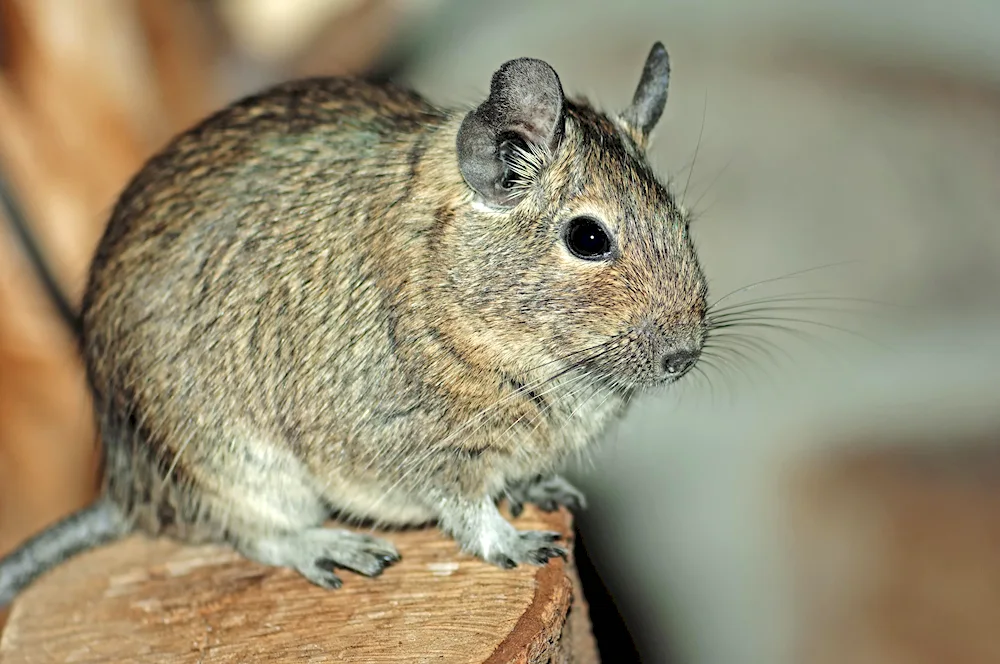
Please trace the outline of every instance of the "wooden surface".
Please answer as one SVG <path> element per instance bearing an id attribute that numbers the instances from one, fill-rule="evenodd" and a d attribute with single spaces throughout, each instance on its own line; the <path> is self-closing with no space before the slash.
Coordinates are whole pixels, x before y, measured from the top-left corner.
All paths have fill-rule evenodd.
<path id="1" fill-rule="evenodd" d="M 458 552 L 455 544 L 433 528 L 384 535 L 396 543 L 403 559 L 374 580 L 343 571 L 343 588 L 332 591 L 313 586 L 292 571 L 256 565 L 221 547 L 185 547 L 173 542 L 136 537 L 85 554 L 46 575 L 18 599 L 0 641 L 0 662 L 11 664 L 126 662 L 146 663 L 217 662 L 457 662 L 590 664 L 598 662 L 586 609 L 572 564 L 558 559 L 543 567 L 523 566 L 505 571 Z M 557 530 L 570 537 L 570 517 L 565 512 L 544 514 L 530 508 L 515 522 L 520 529 L 539 528 Z"/>
<path id="2" fill-rule="evenodd" d="M 1000 640 L 996 635 L 1000 617 L 1000 447 L 992 440 L 955 440 L 932 451 L 901 447 L 841 453 L 817 460 L 800 475 L 793 500 L 795 536 L 794 566 L 797 576 L 800 647 L 796 661 L 811 664 L 859 663 L 864 664 L 995 664 L 1000 661 Z"/>

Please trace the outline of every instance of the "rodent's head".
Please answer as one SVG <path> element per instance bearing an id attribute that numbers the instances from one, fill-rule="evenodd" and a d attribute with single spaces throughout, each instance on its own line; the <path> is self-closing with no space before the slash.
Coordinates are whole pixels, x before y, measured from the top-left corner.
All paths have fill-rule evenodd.
<path id="1" fill-rule="evenodd" d="M 498 365 L 522 372 L 549 362 L 551 367 L 575 365 L 623 391 L 676 380 L 694 365 L 705 341 L 706 283 L 690 237 L 688 219 L 645 160 L 648 139 L 666 104 L 670 67 L 666 49 L 658 42 L 651 50 L 631 104 L 621 113 L 606 116 L 584 103 L 566 101 L 557 73 L 543 61 L 523 58 L 506 63 L 494 74 L 489 98 L 464 118 L 457 137 L 458 164 L 468 188 L 467 204 L 455 210 L 440 239 L 457 260 L 448 264 L 442 285 L 475 328 L 464 330 L 479 353 Z"/>

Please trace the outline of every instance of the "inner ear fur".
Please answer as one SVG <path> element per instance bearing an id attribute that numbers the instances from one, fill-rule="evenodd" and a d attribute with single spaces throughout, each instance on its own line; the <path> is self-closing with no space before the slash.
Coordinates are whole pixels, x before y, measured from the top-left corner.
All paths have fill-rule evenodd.
<path id="1" fill-rule="evenodd" d="M 491 206 L 506 208 L 514 206 L 525 194 L 524 188 L 517 185 L 526 174 L 524 159 L 531 160 L 529 155 L 550 154 L 558 147 L 563 135 L 565 123 L 565 98 L 560 80 L 553 68 L 543 61 L 530 58 L 520 58 L 504 63 L 492 78 L 489 97 L 478 107 L 466 115 L 458 132 L 457 145 L 459 167 L 466 182 Z"/>

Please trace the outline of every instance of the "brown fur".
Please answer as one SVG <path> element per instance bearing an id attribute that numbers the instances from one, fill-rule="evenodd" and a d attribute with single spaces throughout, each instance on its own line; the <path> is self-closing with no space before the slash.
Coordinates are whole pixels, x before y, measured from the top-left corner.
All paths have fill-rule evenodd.
<path id="1" fill-rule="evenodd" d="M 84 354 L 95 394 L 106 458 L 106 496 L 126 513 L 131 528 L 193 541 L 224 540 L 236 546 L 317 526 L 332 512 L 395 526 L 438 519 L 468 549 L 490 558 L 490 544 L 471 541 L 458 531 L 476 519 L 461 506 L 495 498 L 519 482 L 554 472 L 568 457 L 586 448 L 623 412 L 633 392 L 656 383 L 656 350 L 666 343 L 702 344 L 706 288 L 682 212 L 644 160 L 645 134 L 580 102 L 566 102 L 565 134 L 556 150 L 525 166 L 524 199 L 507 211 L 481 206 L 459 171 L 454 144 L 464 112 L 438 110 L 410 92 L 340 78 L 291 82 L 233 105 L 176 139 L 142 169 L 120 198 L 94 261 L 84 306 Z M 570 256 L 560 237 L 565 221 L 582 213 L 602 219 L 619 243 L 615 261 L 590 263 Z"/>

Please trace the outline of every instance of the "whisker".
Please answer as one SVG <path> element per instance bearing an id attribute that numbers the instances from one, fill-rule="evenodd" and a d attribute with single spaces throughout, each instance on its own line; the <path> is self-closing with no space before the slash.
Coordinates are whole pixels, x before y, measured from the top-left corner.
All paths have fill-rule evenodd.
<path id="1" fill-rule="evenodd" d="M 746 343 L 759 346 L 763 349 L 772 349 L 778 353 L 791 363 L 795 363 L 793 357 L 783 345 L 765 336 L 757 335 L 730 330 L 719 331 L 709 337 L 706 343 L 710 344 L 713 347 L 721 345 L 732 339 L 739 339 Z"/>
<path id="2" fill-rule="evenodd" d="M 579 463 L 585 460 L 590 467 L 596 470 L 596 465 L 593 458 L 594 450 L 593 446 L 582 446 L 575 451 L 575 456 Z M 596 410 L 600 410 L 607 401 L 615 393 L 612 391 L 607 391 L 604 398 L 598 406 Z M 612 447 L 617 447 L 620 440 L 620 431 L 616 430 L 615 437 L 616 439 Z M 587 399 L 593 398 L 593 395 Z"/>
<path id="3" fill-rule="evenodd" d="M 738 360 L 742 360 L 747 365 L 748 369 L 752 368 L 763 372 L 768 375 L 763 366 L 755 360 L 754 356 L 747 354 L 742 348 L 734 346 L 730 346 L 726 347 L 717 347 L 715 350 L 723 352 L 728 352 Z M 747 378 L 751 378 L 750 374 L 746 374 Z M 738 361 L 735 365 L 739 366 Z"/>
<path id="4" fill-rule="evenodd" d="M 584 378 L 589 379 L 581 381 L 581 385 L 569 395 L 569 400 L 575 399 L 586 390 L 594 387 L 598 383 L 597 379 L 590 375 L 584 374 Z M 537 423 L 528 433 L 529 438 L 534 435 L 543 422 L 545 413 L 542 413 Z M 567 419 L 571 420 L 575 416 L 577 409 L 573 409 Z M 587 401 L 585 400 L 579 405 L 581 406 Z M 551 412 L 551 406 L 547 409 Z"/>
<path id="5" fill-rule="evenodd" d="M 740 364 L 740 363 L 731 358 L 721 355 L 717 352 L 712 352 L 712 350 L 718 351 L 722 349 L 711 349 L 707 354 L 703 348 L 702 354 L 703 356 L 711 357 L 720 361 L 727 365 L 730 369 L 739 373 L 752 382 L 752 378 Z M 731 348 L 726 348 L 724 350 L 734 355 L 739 359 L 747 359 L 745 355 Z"/>
<path id="6" fill-rule="evenodd" d="M 570 413 L 568 420 L 571 420 L 578 415 L 593 396 L 598 390 L 593 389 L 599 385 L 599 380 L 593 377 L 589 384 L 584 387 L 592 390 L 591 396 L 584 400 L 574 409 Z M 615 391 L 611 390 L 607 390 L 607 394 L 604 400 L 602 400 L 602 405 L 611 395 Z M 579 392 L 575 395 L 575 396 L 579 396 Z"/>
<path id="7" fill-rule="evenodd" d="M 568 393 L 561 395 L 563 399 L 572 402 L 578 395 L 583 393 L 585 389 L 594 385 L 598 381 L 588 374 L 582 374 L 576 377 L 575 382 L 581 383 Z M 546 420 L 548 414 L 555 411 L 556 400 L 546 402 L 546 406 L 537 413 L 537 419 L 525 435 L 525 439 L 530 439 Z"/>
<path id="8" fill-rule="evenodd" d="M 800 302 L 806 303 L 827 302 L 833 302 L 847 304 L 860 304 L 889 307 L 897 307 L 900 306 L 889 302 L 872 299 L 825 295 L 815 291 L 807 292 L 792 293 L 758 298 L 730 304 L 724 307 L 716 307 L 708 310 L 710 315 L 725 313 L 753 305 L 759 305 L 782 304 Z"/>
<path id="9" fill-rule="evenodd" d="M 715 400 L 715 392 L 714 385 L 703 368 L 696 364 L 691 371 L 707 385 L 711 402 L 714 404 Z"/>
<path id="10" fill-rule="evenodd" d="M 742 292 L 771 283 L 790 279 L 822 270 L 840 267 L 861 262 L 857 260 L 851 261 L 844 261 L 817 266 L 796 271 L 778 276 L 765 279 L 755 282 L 729 292 L 713 302 L 708 308 L 710 310 L 714 309 L 720 303 Z"/>
<path id="11" fill-rule="evenodd" d="M 810 344 L 818 343 L 829 344 L 829 340 L 814 331 L 785 325 L 781 325 L 763 322 L 753 325 L 741 322 L 736 322 L 722 325 L 712 331 L 712 336 L 717 338 L 730 333 L 734 330 L 738 330 L 745 327 L 749 328 L 769 330 L 789 336 L 793 337 L 798 340 Z"/>
<path id="12" fill-rule="evenodd" d="M 748 335 L 736 333 L 723 333 L 717 336 L 726 343 L 734 343 L 761 353 L 770 360 L 777 367 L 779 364 L 778 360 L 772 349 L 774 349 L 783 354 L 785 358 L 791 360 L 791 356 L 782 348 L 777 344 L 771 343 L 770 347 L 765 343 L 769 340 L 761 340 Z M 709 347 L 726 348 L 720 343 L 710 346 L 711 342 L 705 342 Z"/>
<path id="13" fill-rule="evenodd" d="M 690 169 L 689 169 L 685 185 L 681 197 L 681 206 L 686 207 L 687 194 L 700 150 L 707 113 L 707 91 L 703 103 L 703 115 L 695 150 Z"/>
<path id="14" fill-rule="evenodd" d="M 712 348 L 703 348 L 701 355 L 696 365 L 704 365 L 720 374 L 720 378 L 724 378 L 726 374 L 725 371 L 731 369 L 731 364 L 729 359 L 716 354 Z"/>
<path id="15" fill-rule="evenodd" d="M 740 372 L 739 367 L 734 365 L 733 361 L 727 358 L 703 350 L 702 355 L 696 366 L 704 364 L 715 370 L 722 380 L 722 385 L 725 393 L 724 398 L 731 404 L 735 403 L 736 395 L 734 389 L 733 382 L 725 379 L 728 372 Z M 719 367 L 721 366 L 705 361 L 710 358 L 715 360 L 724 365 L 725 369 Z M 713 406 L 715 402 L 715 391 L 713 388 Z"/>
<path id="16" fill-rule="evenodd" d="M 878 312 L 866 311 L 861 309 L 844 306 L 818 306 L 807 304 L 796 305 L 780 304 L 761 304 L 757 305 L 748 305 L 742 308 L 733 308 L 720 313 L 712 313 L 706 317 L 713 321 L 721 321 L 733 316 L 761 313 L 784 312 L 798 312 L 816 314 L 866 316 L 870 317 Z"/>
<path id="17" fill-rule="evenodd" d="M 721 371 L 717 365 L 712 360 L 713 355 L 703 353 L 694 366 L 694 368 L 698 368 L 705 376 L 709 375 L 704 371 L 703 367 L 707 367 L 712 370 L 721 375 Z"/>
<path id="18" fill-rule="evenodd" d="M 500 407 L 529 392 L 536 390 L 581 367 L 588 362 L 601 356 L 604 351 L 603 347 L 600 351 L 575 362 L 564 368 L 553 375 L 521 387 L 479 412 L 468 422 L 443 441 L 441 442 L 442 446 L 453 440 L 459 435 L 467 431 L 467 427 L 475 424 L 481 418 L 493 412 Z M 607 342 L 599 346 L 605 346 L 611 343 Z"/>
<path id="19" fill-rule="evenodd" d="M 819 321 L 776 316 L 758 316 L 744 319 L 735 318 L 716 323 L 712 323 L 711 328 L 716 329 L 727 329 L 735 327 L 756 327 L 772 329 L 782 329 L 788 331 L 795 328 L 771 324 L 775 322 L 784 322 L 815 326 L 840 332 L 866 341 L 880 348 L 884 346 L 868 336 L 854 330 L 830 323 Z"/>
<path id="20" fill-rule="evenodd" d="M 584 348 L 578 350 L 572 351 L 554 359 L 539 364 L 527 370 L 528 373 L 532 373 L 537 370 L 555 363 L 566 360 L 573 356 L 596 349 L 608 346 L 615 341 L 619 340 L 621 338 L 617 336 L 612 339 Z"/>
<path id="21" fill-rule="evenodd" d="M 587 377 L 587 374 L 581 374 L 570 379 L 567 382 L 555 385 L 539 395 L 540 396 L 550 395 L 554 392 L 565 389 L 577 383 L 583 382 L 583 379 Z M 520 416 L 501 433 L 501 437 L 513 436 L 513 429 L 527 418 L 530 418 L 531 412 Z M 536 413 L 539 421 L 543 420 L 545 416 L 548 412 L 552 411 L 556 400 L 558 400 L 558 393 L 555 400 L 545 402 L 545 406 Z"/>
<path id="22" fill-rule="evenodd" d="M 703 192 L 690 208 L 691 210 L 700 209 L 700 205 L 706 196 L 730 167 L 733 161 L 731 158 L 716 174 Z M 707 209 L 698 213 L 698 216 L 702 216 L 709 210 Z"/>

